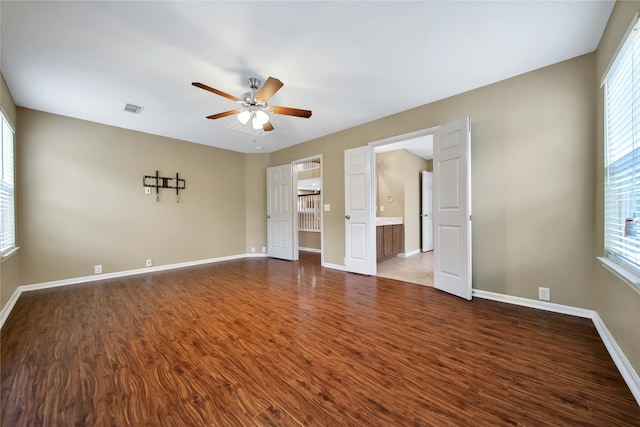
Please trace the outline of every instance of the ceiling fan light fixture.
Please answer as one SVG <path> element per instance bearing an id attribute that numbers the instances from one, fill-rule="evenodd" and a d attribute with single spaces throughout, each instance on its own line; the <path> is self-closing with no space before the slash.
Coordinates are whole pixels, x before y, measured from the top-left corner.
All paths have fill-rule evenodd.
<path id="1" fill-rule="evenodd" d="M 245 110 L 241 112 L 237 115 L 237 117 L 238 121 L 243 124 L 247 124 L 252 115 L 251 111 Z"/>
<path id="2" fill-rule="evenodd" d="M 265 112 L 261 110 L 257 110 L 255 113 L 255 120 L 259 120 L 258 121 L 260 125 L 261 126 L 268 122 L 269 121 L 269 117 Z"/>
<path id="3" fill-rule="evenodd" d="M 252 123 L 253 129 L 257 129 L 255 130 L 261 129 L 263 128 L 263 124 L 261 124 L 257 116 L 253 118 Z"/>

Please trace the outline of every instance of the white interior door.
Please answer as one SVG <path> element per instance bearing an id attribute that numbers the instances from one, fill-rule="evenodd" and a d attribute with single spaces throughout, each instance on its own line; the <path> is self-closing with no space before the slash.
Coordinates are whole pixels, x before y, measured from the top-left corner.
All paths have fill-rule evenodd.
<path id="1" fill-rule="evenodd" d="M 424 252 L 434 250 L 433 229 L 433 200 L 432 173 L 427 171 L 422 171 L 421 174 L 422 179 L 421 202 L 421 251 Z"/>
<path id="2" fill-rule="evenodd" d="M 346 247 L 345 266 L 348 271 L 368 275 L 375 275 L 375 246 L 372 240 L 373 232 L 372 228 L 373 220 L 371 185 L 371 161 L 370 148 L 366 146 L 353 149 L 345 150 L 344 162 L 345 166 L 345 235 Z"/>
<path id="3" fill-rule="evenodd" d="M 292 178 L 292 166 L 290 164 L 273 167 L 267 169 L 267 220 L 268 256 L 271 257 L 289 260 L 294 260 L 293 235 L 294 237 Z"/>
<path id="4" fill-rule="evenodd" d="M 434 287 L 469 300 L 472 296 L 471 275 L 471 211 L 470 160 L 470 118 L 466 117 L 434 131 L 434 171 L 433 176 L 434 222 Z"/>

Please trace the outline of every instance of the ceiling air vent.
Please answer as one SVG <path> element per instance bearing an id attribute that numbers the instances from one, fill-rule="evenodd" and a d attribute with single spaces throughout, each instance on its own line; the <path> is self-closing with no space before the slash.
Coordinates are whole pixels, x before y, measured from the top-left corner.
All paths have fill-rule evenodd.
<path id="1" fill-rule="evenodd" d="M 132 104 L 126 103 L 124 103 L 123 106 L 123 110 L 129 112 L 136 114 L 140 114 L 143 109 L 143 107 Z"/>

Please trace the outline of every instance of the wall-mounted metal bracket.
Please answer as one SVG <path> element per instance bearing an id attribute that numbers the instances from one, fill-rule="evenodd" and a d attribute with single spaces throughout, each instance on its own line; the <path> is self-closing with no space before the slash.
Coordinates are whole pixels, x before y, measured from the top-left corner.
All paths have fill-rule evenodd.
<path id="1" fill-rule="evenodd" d="M 156 188 L 156 201 L 159 202 L 159 189 L 161 188 L 176 189 L 176 202 L 179 203 L 179 191 L 186 189 L 186 183 L 185 179 L 179 178 L 179 174 L 177 172 L 175 178 L 163 177 L 159 177 L 159 171 L 156 170 L 155 176 L 149 175 L 143 175 L 143 186 L 145 187 Z"/>

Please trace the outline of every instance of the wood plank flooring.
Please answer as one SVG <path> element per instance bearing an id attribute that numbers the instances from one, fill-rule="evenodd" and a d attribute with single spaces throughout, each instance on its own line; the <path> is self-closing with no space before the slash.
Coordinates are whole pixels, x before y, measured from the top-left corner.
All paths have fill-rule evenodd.
<path id="1" fill-rule="evenodd" d="M 296 262 L 267 259 L 248 259 L 25 293 L 19 299 L 1 331 L 1 401 L 0 422 L 2 426 L 357 426 L 640 426 L 640 409 L 610 358 L 591 321 L 484 300 L 465 301 L 426 287 L 383 278 L 359 276 L 320 267 L 316 256 Z"/>

